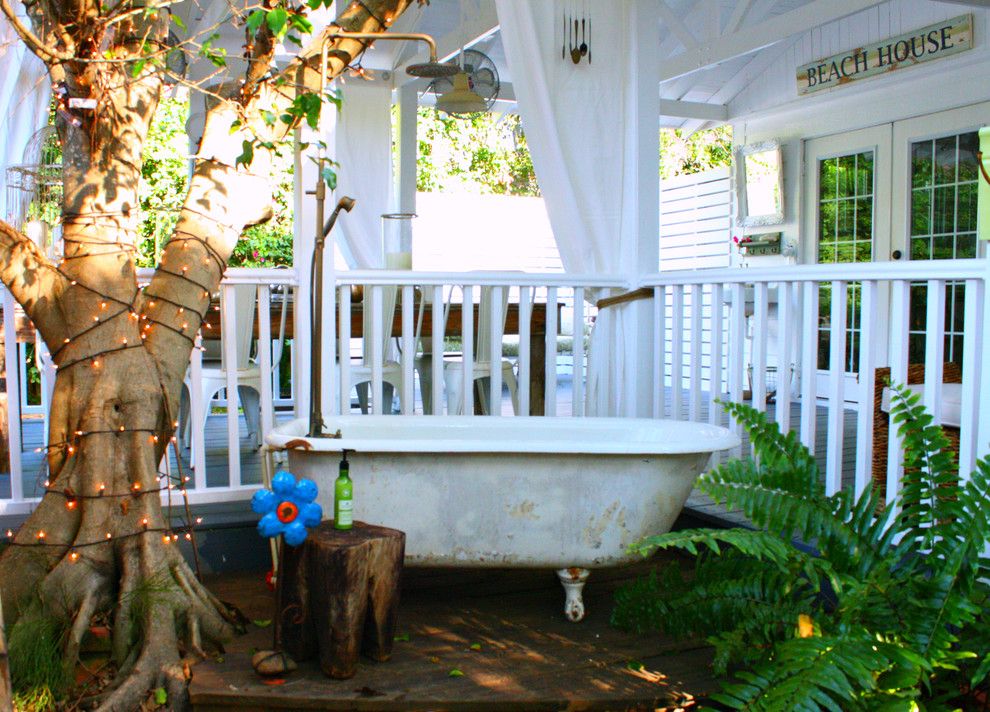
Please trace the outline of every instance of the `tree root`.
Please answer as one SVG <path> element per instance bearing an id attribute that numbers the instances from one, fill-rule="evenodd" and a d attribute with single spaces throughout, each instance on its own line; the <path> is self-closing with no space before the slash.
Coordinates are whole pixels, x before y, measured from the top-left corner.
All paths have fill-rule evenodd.
<path id="1" fill-rule="evenodd" d="M 112 656 L 118 670 L 112 681 L 96 695 L 84 700 L 102 712 L 135 710 L 155 688 L 165 688 L 168 708 L 181 709 L 188 704 L 187 681 L 188 661 L 182 657 L 184 651 L 199 659 L 207 657 L 209 648 L 217 649 L 238 630 L 238 614 L 214 597 L 194 576 L 177 548 L 149 535 L 120 542 L 112 551 L 111 561 L 60 563 L 54 566 L 42 582 L 42 603 L 51 615 L 66 621 L 68 628 L 64 649 L 66 672 L 71 673 L 78 661 L 81 646 L 95 615 L 112 607 Z M 114 601 L 109 600 L 105 592 L 113 590 L 114 581 L 119 581 Z"/>

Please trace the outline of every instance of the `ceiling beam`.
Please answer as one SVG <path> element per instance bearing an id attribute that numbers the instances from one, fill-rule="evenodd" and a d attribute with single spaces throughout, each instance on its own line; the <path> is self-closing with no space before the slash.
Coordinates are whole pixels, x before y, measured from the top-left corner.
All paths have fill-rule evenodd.
<path id="1" fill-rule="evenodd" d="M 705 121 L 725 121 L 728 117 L 727 107 L 722 104 L 674 100 L 660 98 L 660 116 L 688 119 L 697 119 Z"/>
<path id="2" fill-rule="evenodd" d="M 677 15 L 667 3 L 663 0 L 659 0 L 657 7 L 660 17 L 684 47 L 687 51 L 698 45 L 698 40 L 686 25 L 683 18 Z"/>
<path id="3" fill-rule="evenodd" d="M 724 29 L 724 34 L 730 35 L 736 32 L 744 20 L 754 0 L 737 0 L 736 4 L 730 17 Z"/>
<path id="4" fill-rule="evenodd" d="M 724 36 L 715 41 L 702 43 L 696 47 L 667 60 L 661 70 L 661 82 L 703 69 L 775 44 L 793 35 L 804 32 L 880 4 L 884 0 L 813 0 L 812 2 L 780 15 L 774 16 L 754 26 L 743 27 L 733 34 Z"/>

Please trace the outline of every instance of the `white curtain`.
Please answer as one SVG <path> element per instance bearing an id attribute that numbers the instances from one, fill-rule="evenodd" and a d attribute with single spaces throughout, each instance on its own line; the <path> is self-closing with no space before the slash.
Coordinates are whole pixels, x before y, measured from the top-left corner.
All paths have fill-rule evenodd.
<path id="1" fill-rule="evenodd" d="M 637 66 L 629 2 L 586 4 L 593 31 L 591 44 L 592 62 L 586 56 L 578 65 L 572 64 L 563 34 L 563 13 L 575 6 L 563 0 L 495 0 L 508 67 L 537 177 L 565 269 L 571 273 L 628 274 L 631 266 L 623 263 L 623 254 L 636 254 L 631 246 L 638 238 L 637 172 L 640 164 L 636 152 L 636 96 Z M 626 356 L 621 349 L 627 327 L 626 307 L 618 306 L 600 310 L 595 326 L 589 359 L 588 414 L 625 415 L 630 401 L 622 396 Z"/>
<path id="2" fill-rule="evenodd" d="M 391 87 L 353 78 L 342 85 L 342 106 L 337 115 L 333 154 L 333 159 L 340 164 L 336 168 L 338 184 L 335 197 L 347 195 L 357 200 L 354 209 L 337 223 L 339 247 L 350 268 L 375 268 L 384 266 L 381 244 L 381 215 L 391 211 L 393 186 L 391 124 Z"/>
<path id="3" fill-rule="evenodd" d="M 0 159 L 4 173 L 8 166 L 22 163 L 24 159 L 24 149 L 33 134 L 48 123 L 48 105 L 51 92 L 45 65 L 25 47 L 6 18 L 0 16 L 0 134 L 3 138 Z M 13 206 L 7 206 L 7 190 L 0 192 L 0 216 L 10 221 Z M 14 4 L 15 12 L 27 22 L 22 4 L 17 0 Z"/>

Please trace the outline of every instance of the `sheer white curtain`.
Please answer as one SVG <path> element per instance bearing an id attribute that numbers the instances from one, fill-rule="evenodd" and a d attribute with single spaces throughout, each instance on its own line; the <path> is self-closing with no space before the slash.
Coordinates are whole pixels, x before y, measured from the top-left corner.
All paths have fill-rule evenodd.
<path id="1" fill-rule="evenodd" d="M 356 200 L 355 208 L 337 224 L 340 249 L 350 268 L 371 268 L 382 267 L 384 263 L 381 247 L 380 216 L 391 210 L 393 188 L 391 134 L 391 87 L 354 78 L 342 85 L 342 108 L 337 114 L 333 157 L 340 165 L 335 168 L 338 178 L 335 196 L 348 195 Z"/>
<path id="2" fill-rule="evenodd" d="M 43 63 L 25 47 L 6 18 L 0 17 L 0 134 L 3 138 L 0 160 L 4 172 L 8 166 L 21 163 L 25 147 L 33 134 L 48 123 L 48 104 L 51 92 L 46 69 Z M 0 196 L 0 215 L 6 220 L 10 219 L 12 206 L 8 206 L 6 191 L 1 191 Z M 22 4 L 17 0 L 13 4 L 16 13 L 27 21 Z"/>
<path id="3" fill-rule="evenodd" d="M 591 63 L 585 58 L 576 66 L 568 55 L 562 60 L 562 14 L 574 5 L 560 0 L 495 0 L 503 44 L 515 94 L 538 180 L 565 269 L 569 272 L 608 274 L 629 273 L 622 255 L 633 254 L 638 237 L 637 172 L 641 163 L 636 155 L 636 90 L 638 70 L 629 2 L 586 4 L 593 30 Z M 629 399 L 622 397 L 626 357 L 622 350 L 627 323 L 625 305 L 602 309 L 595 324 L 589 360 L 588 414 L 623 415 Z"/>

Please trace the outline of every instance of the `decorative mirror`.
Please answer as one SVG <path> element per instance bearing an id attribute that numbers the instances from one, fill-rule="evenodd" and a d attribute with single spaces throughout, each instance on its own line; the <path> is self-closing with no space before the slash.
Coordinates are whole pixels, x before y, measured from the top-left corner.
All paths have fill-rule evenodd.
<path id="1" fill-rule="evenodd" d="M 740 226 L 747 227 L 773 225 L 784 223 L 783 206 L 783 187 L 781 149 L 778 141 L 774 140 L 744 146 L 737 151 L 737 194 L 738 206 L 737 221 Z"/>

